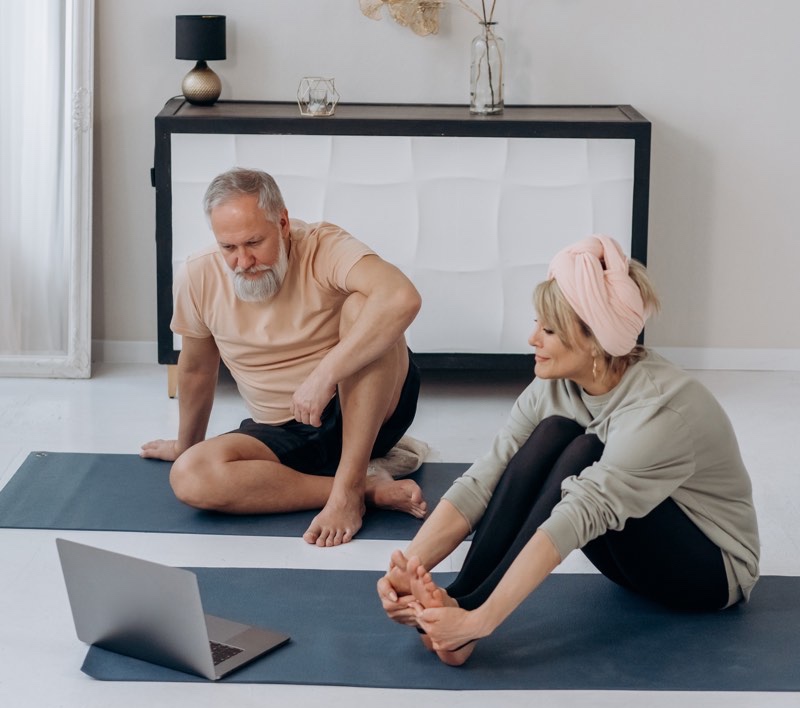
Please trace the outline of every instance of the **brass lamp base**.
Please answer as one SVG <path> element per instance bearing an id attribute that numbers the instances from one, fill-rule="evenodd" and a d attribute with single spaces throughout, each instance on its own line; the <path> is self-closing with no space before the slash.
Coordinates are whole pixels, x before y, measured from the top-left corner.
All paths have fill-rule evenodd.
<path id="1" fill-rule="evenodd" d="M 186 100 L 191 104 L 208 106 L 215 104 L 221 93 L 221 80 L 214 71 L 209 68 L 204 60 L 199 60 L 195 66 L 184 78 L 182 82 L 182 92 Z"/>

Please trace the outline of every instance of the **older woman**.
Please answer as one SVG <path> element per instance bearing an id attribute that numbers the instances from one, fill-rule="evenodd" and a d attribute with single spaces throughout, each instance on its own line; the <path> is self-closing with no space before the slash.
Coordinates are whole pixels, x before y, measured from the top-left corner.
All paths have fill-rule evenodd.
<path id="1" fill-rule="evenodd" d="M 758 577 L 759 541 L 750 483 L 729 418 L 708 390 L 677 367 L 636 343 L 649 313 L 659 305 L 643 265 L 627 258 L 616 240 L 596 235 L 558 253 L 551 264 L 548 279 L 537 287 L 534 298 L 538 321 L 529 341 L 535 349 L 535 379 L 520 396 L 488 452 L 455 481 L 404 553 L 395 550 L 388 573 L 378 582 L 378 593 L 390 619 L 417 627 L 425 644 L 447 664 L 461 664 L 469 657 L 477 639 L 490 635 L 572 550 L 580 549 L 601 573 L 624 588 L 674 608 L 701 611 L 717 610 L 747 599 Z M 456 581 L 445 589 L 437 586 L 428 572 L 478 527 Z"/>

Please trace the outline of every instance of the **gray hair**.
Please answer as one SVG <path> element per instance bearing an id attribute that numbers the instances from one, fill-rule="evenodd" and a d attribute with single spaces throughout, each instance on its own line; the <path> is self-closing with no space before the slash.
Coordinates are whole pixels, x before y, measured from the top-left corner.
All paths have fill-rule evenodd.
<path id="1" fill-rule="evenodd" d="M 208 187 L 203 199 L 203 208 L 208 219 L 213 209 L 236 197 L 246 195 L 256 195 L 258 199 L 258 206 L 262 209 L 269 220 L 277 223 L 286 208 L 280 189 L 274 179 L 268 174 L 260 170 L 239 167 L 235 167 L 215 177 Z"/>

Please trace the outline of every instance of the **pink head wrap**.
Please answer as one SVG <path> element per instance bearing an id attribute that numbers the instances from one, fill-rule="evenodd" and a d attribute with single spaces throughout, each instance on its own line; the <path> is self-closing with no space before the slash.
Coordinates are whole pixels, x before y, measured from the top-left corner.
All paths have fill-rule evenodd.
<path id="1" fill-rule="evenodd" d="M 639 288 L 628 274 L 629 260 L 618 242 L 608 236 L 594 235 L 562 250 L 553 259 L 549 268 L 548 279 L 555 279 L 561 291 L 578 316 L 588 325 L 605 351 L 614 356 L 622 356 L 633 350 L 649 313 L 645 309 Z"/>

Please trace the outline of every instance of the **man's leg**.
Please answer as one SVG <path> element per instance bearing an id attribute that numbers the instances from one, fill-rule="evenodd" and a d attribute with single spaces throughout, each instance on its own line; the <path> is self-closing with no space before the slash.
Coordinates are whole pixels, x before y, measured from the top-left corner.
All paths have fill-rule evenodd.
<path id="1" fill-rule="evenodd" d="M 331 495 L 321 512 L 315 518 L 303 537 L 309 542 L 321 546 L 331 546 L 349 542 L 360 528 L 367 503 L 384 508 L 393 508 L 422 518 L 427 508 L 418 485 L 412 480 L 394 480 L 388 475 L 367 477 L 366 472 L 380 427 L 391 417 L 398 405 L 409 368 L 409 357 L 406 341 L 402 338 L 380 357 L 338 385 L 338 393 L 342 416 L 342 450 Z M 355 294 L 349 297 L 342 312 L 341 328 L 343 336 L 357 317 L 363 304 L 363 296 Z"/>
<path id="2" fill-rule="evenodd" d="M 333 486 L 333 477 L 329 476 L 302 473 L 280 463 L 275 455 L 264 443 L 249 435 L 234 432 L 209 439 L 190 448 L 174 462 L 170 474 L 170 482 L 176 497 L 185 503 L 196 508 L 234 514 L 280 513 L 323 508 L 329 497 Z M 379 505 L 382 495 L 374 489 L 385 484 L 384 480 L 369 479 L 367 485 L 366 494 L 368 501 Z"/>
<path id="3" fill-rule="evenodd" d="M 169 480 L 177 497 L 186 504 L 202 509 L 239 514 L 289 512 L 323 507 L 329 497 L 333 482 L 331 477 L 300 473 L 280 463 L 274 453 L 263 443 L 254 437 L 239 433 L 229 433 L 199 443 L 182 454 L 173 464 Z"/>
<path id="4" fill-rule="evenodd" d="M 186 451 L 173 465 L 170 480 L 176 497 L 196 508 L 239 514 L 284 512 L 324 508 L 329 500 L 334 484 L 334 477 L 302 473 L 282 463 L 267 444 L 252 436 L 234 432 L 204 441 Z M 407 348 L 402 340 L 378 360 L 344 383 L 340 390 L 342 413 L 344 424 L 341 468 L 360 471 L 357 489 L 357 519 L 354 530 L 347 535 L 343 530 L 337 537 L 334 526 L 314 523 L 309 530 L 334 528 L 334 533 L 317 534 L 306 539 L 319 545 L 337 545 L 350 539 L 360 526 L 365 504 L 400 510 L 421 518 L 427 509 L 420 490 L 413 480 L 394 480 L 388 476 L 365 476 L 375 437 L 382 424 L 392 415 L 400 398 L 409 364 Z"/>

